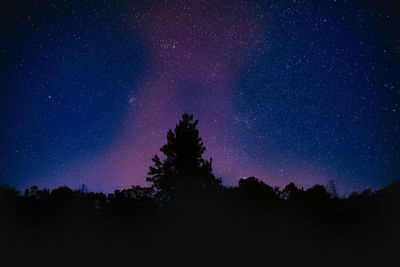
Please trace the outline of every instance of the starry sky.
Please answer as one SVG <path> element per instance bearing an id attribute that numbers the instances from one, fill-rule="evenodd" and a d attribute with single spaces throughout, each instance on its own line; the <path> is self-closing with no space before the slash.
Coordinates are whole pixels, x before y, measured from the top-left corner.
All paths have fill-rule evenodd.
<path id="1" fill-rule="evenodd" d="M 235 185 L 241 177 L 256 176 L 271 185 L 283 186 L 291 181 L 306 188 L 316 183 L 324 184 L 333 179 L 342 195 L 367 188 L 379 189 L 400 178 L 400 5 L 396 0 L 372 1 L 321 0 L 209 1 L 198 0 L 166 1 L 15 1 L 0 2 L 0 91 L 1 97 L 0 184 L 6 183 L 21 189 L 34 185 L 49 188 L 65 185 L 75 188 L 84 183 L 90 190 L 108 192 L 138 184 L 146 185 L 145 178 L 153 156 L 166 141 L 166 130 L 174 127 L 185 110 L 199 119 L 199 130 L 207 149 L 205 157 L 213 157 L 214 173 L 223 178 L 225 185 Z"/>

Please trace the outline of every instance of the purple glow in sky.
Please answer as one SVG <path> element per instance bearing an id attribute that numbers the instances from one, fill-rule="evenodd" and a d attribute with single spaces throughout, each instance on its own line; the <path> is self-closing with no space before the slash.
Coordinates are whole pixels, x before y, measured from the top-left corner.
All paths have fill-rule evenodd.
<path id="1" fill-rule="evenodd" d="M 235 185 L 241 177 L 255 176 L 271 185 L 283 186 L 291 181 L 306 188 L 316 183 L 326 184 L 329 179 L 334 179 L 340 192 L 383 187 L 398 179 L 400 171 L 399 104 L 399 13 L 391 6 L 372 1 L 216 1 L 122 1 L 68 1 L 63 3 L 20 1 L 7 6 L 1 21 L 4 38 L 0 38 L 0 53 L 6 64 L 0 66 L 3 108 L 0 165 L 2 172 L 0 182 L 22 189 L 34 185 L 51 188 L 64 185 L 74 188 L 86 183 L 90 190 L 108 192 L 137 184 L 144 185 L 151 159 L 165 142 L 168 129 L 174 128 L 184 111 L 194 114 L 207 151 L 205 157 L 213 157 L 213 171 L 228 185 Z"/>
<path id="2" fill-rule="evenodd" d="M 215 173 L 223 177 L 226 184 L 235 184 L 241 177 L 256 176 L 272 184 L 282 185 L 290 181 L 307 177 L 307 184 L 313 184 L 317 178 L 321 179 L 322 174 L 310 168 L 295 166 L 285 170 L 274 167 L 272 162 L 264 161 L 261 165 L 254 161 L 247 155 L 252 151 L 246 151 L 235 145 L 233 102 L 236 78 L 241 66 L 257 48 L 258 42 L 265 39 L 266 32 L 261 26 L 253 9 L 242 5 L 223 5 L 216 2 L 187 1 L 183 4 L 170 3 L 149 7 L 148 11 L 138 14 L 130 14 L 132 28 L 144 31 L 145 42 L 151 56 L 150 70 L 138 86 L 137 95 L 128 99 L 132 106 L 127 114 L 121 134 L 110 146 L 107 150 L 73 168 L 73 172 L 67 171 L 62 182 L 79 176 L 79 183 L 84 182 L 93 188 L 103 190 L 128 187 L 133 184 L 145 184 L 145 179 L 153 156 L 166 141 L 166 131 L 174 127 L 184 111 L 192 112 L 199 121 L 199 130 L 207 148 L 206 156 L 213 158 Z"/>

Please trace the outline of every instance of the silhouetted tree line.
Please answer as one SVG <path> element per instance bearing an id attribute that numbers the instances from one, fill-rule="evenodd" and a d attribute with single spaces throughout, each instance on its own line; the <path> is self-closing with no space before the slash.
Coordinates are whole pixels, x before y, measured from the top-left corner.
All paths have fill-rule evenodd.
<path id="1" fill-rule="evenodd" d="M 100 265 L 104 264 L 103 259 L 109 256 L 112 260 L 112 266 L 116 265 L 114 261 L 121 258 L 137 265 L 141 258 L 148 264 L 159 265 L 175 264 L 179 260 L 187 265 L 217 265 L 216 258 L 221 260 L 220 265 L 238 264 L 240 258 L 243 266 L 257 265 L 253 261 L 283 265 L 298 266 L 301 259 L 313 260 L 317 264 L 339 266 L 353 258 L 353 266 L 364 266 L 372 262 L 369 255 L 375 255 L 379 262 L 376 266 L 389 266 L 381 262 L 388 254 L 397 256 L 396 245 L 400 237 L 398 227 L 400 223 L 399 204 L 400 181 L 375 193 L 368 189 L 360 193 L 355 192 L 346 197 L 339 197 L 334 182 L 330 180 L 326 186 L 318 184 L 306 189 L 297 187 L 293 182 L 282 188 L 273 187 L 254 177 L 240 179 L 237 186 L 226 187 L 212 172 L 212 160 L 203 158 L 205 148 L 197 128 L 197 120 L 193 120 L 193 115 L 185 114 L 173 130 L 168 131 L 167 142 L 161 149 L 162 155 L 155 155 L 147 177 L 150 187 L 134 186 L 108 194 L 89 192 L 86 186 L 73 190 L 65 186 L 50 190 L 34 186 L 21 193 L 9 186 L 0 186 L 0 252 L 4 263 L 4 256 L 10 255 L 14 262 L 23 255 L 30 260 L 36 258 L 48 260 L 50 256 L 56 264 L 75 265 L 80 259 L 69 264 L 65 261 L 76 255 L 89 259 L 88 266 L 97 260 Z"/>
<path id="2" fill-rule="evenodd" d="M 141 214 L 159 209 L 169 209 L 202 208 L 209 209 L 220 207 L 233 206 L 237 208 L 260 210 L 275 210 L 279 209 L 300 212 L 306 215 L 319 215 L 326 214 L 342 206 L 348 206 L 367 201 L 373 197 L 374 193 L 368 189 L 360 193 L 354 192 L 346 198 L 339 198 L 333 181 L 329 181 L 327 186 L 318 184 L 308 189 L 298 188 L 293 182 L 282 188 L 272 187 L 255 177 L 243 178 L 239 180 L 238 186 L 229 187 L 222 185 L 222 179 L 215 176 L 212 171 L 212 159 L 206 160 L 202 156 L 206 149 L 200 137 L 197 127 L 198 121 L 193 119 L 193 115 L 185 113 L 174 129 L 167 132 L 167 143 L 161 147 L 162 156 L 155 155 L 152 160 L 154 165 L 150 167 L 147 180 L 152 185 L 149 187 L 133 186 L 129 189 L 117 190 L 110 194 L 89 192 L 85 185 L 75 191 L 65 186 L 51 190 L 43 189 L 33 186 L 22 193 L 6 185 L 0 187 L 0 195 L 3 211 L 10 211 L 21 210 L 28 214 L 36 212 L 72 210 L 86 212 L 90 211 L 96 213 L 103 212 L 111 214 L 118 213 L 128 215 Z"/>
<path id="3" fill-rule="evenodd" d="M 43 189 L 33 186 L 22 194 L 15 189 L 6 185 L 0 186 L 0 195 L 1 207 L 3 211 L 12 211 L 16 209 L 21 209 L 30 213 L 36 208 L 51 211 L 68 209 L 102 211 L 109 212 L 146 212 L 146 210 L 180 208 L 212 208 L 213 206 L 233 204 L 237 207 L 260 209 L 287 209 L 300 211 L 307 215 L 316 215 L 327 213 L 344 205 L 355 205 L 369 201 L 374 197 L 375 193 L 368 189 L 360 193 L 354 192 L 345 198 L 336 197 L 323 186 L 318 184 L 308 189 L 298 188 L 294 183 L 290 183 L 282 189 L 270 186 L 254 177 L 240 179 L 238 186 L 228 187 L 222 185 L 209 189 L 199 187 L 192 191 L 187 190 L 173 193 L 170 197 L 166 192 L 160 192 L 151 187 L 133 186 L 129 189 L 117 190 L 110 194 L 88 192 L 81 189 L 73 190 L 65 186 L 51 190 Z"/>

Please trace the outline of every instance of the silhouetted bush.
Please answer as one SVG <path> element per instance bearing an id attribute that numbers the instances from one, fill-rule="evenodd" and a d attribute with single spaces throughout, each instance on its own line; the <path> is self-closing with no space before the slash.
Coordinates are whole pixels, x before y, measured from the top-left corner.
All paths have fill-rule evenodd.
<path id="1" fill-rule="evenodd" d="M 248 178 L 243 178 L 239 180 L 237 191 L 241 199 L 247 202 L 251 205 L 257 207 L 264 207 L 271 206 L 275 204 L 280 200 L 279 195 L 279 188 L 273 188 L 261 181 L 254 177 L 250 177 Z"/>

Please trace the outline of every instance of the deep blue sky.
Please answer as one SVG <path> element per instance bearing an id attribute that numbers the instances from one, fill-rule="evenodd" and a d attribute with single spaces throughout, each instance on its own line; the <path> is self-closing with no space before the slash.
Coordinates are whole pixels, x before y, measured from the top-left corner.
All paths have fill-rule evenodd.
<path id="1" fill-rule="evenodd" d="M 400 178 L 400 6 L 397 1 L 286 1 L 215 1 L 204 5 L 205 17 L 198 21 L 188 22 L 196 13 L 180 14 L 168 13 L 168 20 L 152 28 L 151 23 L 181 5 L 171 0 L 172 9 L 163 2 L 149 4 L 145 1 L 1 1 L 0 6 L 0 79 L 1 96 L 0 184 L 5 183 L 22 188 L 36 184 L 49 187 L 65 184 L 73 187 L 85 182 L 93 190 L 110 190 L 145 180 L 145 174 L 131 174 L 133 179 L 110 177 L 109 182 L 99 181 L 95 174 L 88 174 L 87 167 L 96 168 L 96 164 L 83 164 L 99 154 L 107 154 L 108 149 L 119 140 L 130 118 L 141 117 L 140 106 L 145 105 L 157 109 L 151 102 L 136 103 L 152 96 L 138 97 L 149 91 L 143 83 L 157 83 L 160 72 L 154 71 L 154 56 L 152 51 L 158 51 L 163 59 L 170 56 L 147 40 L 165 41 L 162 34 L 178 27 L 176 21 L 194 27 L 187 31 L 176 29 L 176 40 L 191 40 L 180 53 L 197 51 L 213 53 L 213 47 L 221 43 L 209 41 L 214 35 L 226 42 L 223 31 L 228 23 L 235 23 L 235 41 L 246 39 L 241 46 L 227 47 L 231 58 L 240 57 L 233 70 L 217 72 L 222 78 L 209 86 L 227 85 L 220 80 L 229 80 L 231 109 L 222 116 L 216 108 L 216 118 L 231 120 L 231 126 L 214 135 L 206 133 L 205 146 L 208 138 L 221 138 L 221 132 L 229 136 L 229 151 L 233 150 L 232 161 L 237 165 L 244 164 L 242 169 L 270 177 L 258 177 L 270 183 L 282 185 L 293 179 L 299 186 L 317 182 L 325 184 L 329 178 L 335 180 L 342 192 L 367 188 L 381 188 Z M 197 84 L 208 72 L 201 71 L 197 80 L 185 72 L 181 77 L 173 76 L 181 70 L 175 58 L 166 59 L 174 80 L 176 96 L 166 104 L 172 109 L 193 111 L 204 124 L 214 120 L 212 103 L 209 113 L 195 112 L 205 107 L 192 107 L 198 98 L 214 101 L 205 84 Z M 210 147 L 210 154 L 216 153 L 215 172 L 221 174 L 227 185 L 238 181 L 220 147 Z M 242 13 L 232 22 L 229 7 L 234 4 L 248 13 Z M 187 3 L 182 12 L 187 8 L 202 9 L 204 4 Z M 138 132 L 148 124 L 137 119 L 138 126 L 130 128 Z M 180 87 L 202 87 L 188 93 Z M 201 67 L 208 62 L 184 62 Z M 209 58 L 218 62 L 225 59 L 217 55 Z M 131 137 L 146 137 L 146 130 Z M 206 22 L 217 17 L 221 23 Z M 168 44 L 178 49 L 181 43 Z M 201 35 L 192 29 L 199 26 Z M 206 50 L 191 46 L 207 46 Z M 84 179 L 79 178 L 79 173 L 85 173 Z M 315 175 L 308 180 L 307 174 Z"/>

